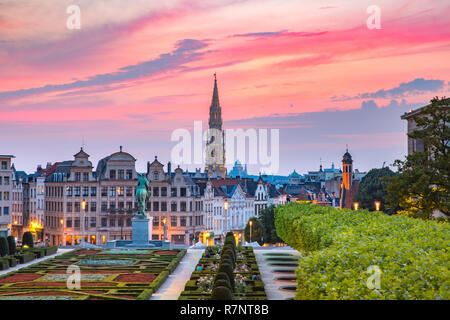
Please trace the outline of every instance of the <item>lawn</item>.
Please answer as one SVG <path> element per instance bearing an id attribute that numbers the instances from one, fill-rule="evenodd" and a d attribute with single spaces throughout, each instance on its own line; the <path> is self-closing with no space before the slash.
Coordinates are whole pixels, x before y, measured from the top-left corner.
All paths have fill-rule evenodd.
<path id="1" fill-rule="evenodd" d="M 0 300 L 112 300 L 146 300 L 158 289 L 168 276 L 176 267 L 185 254 L 187 250 L 168 250 L 154 249 L 120 250 L 78 249 L 4 275 L 0 276 Z M 68 270 L 68 266 L 78 266 L 81 274 L 80 281 L 80 289 L 67 289 L 67 279 L 73 274 Z"/>

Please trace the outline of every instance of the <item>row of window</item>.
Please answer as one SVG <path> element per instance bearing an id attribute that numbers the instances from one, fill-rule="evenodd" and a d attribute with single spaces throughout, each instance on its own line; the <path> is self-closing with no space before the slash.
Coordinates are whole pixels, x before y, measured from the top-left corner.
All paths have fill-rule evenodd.
<path id="1" fill-rule="evenodd" d="M 187 223 L 187 218 L 189 217 L 183 216 L 171 216 L 170 219 L 170 225 L 173 227 L 181 226 L 182 227 L 188 226 Z M 198 226 L 203 225 L 203 216 L 190 216 L 189 219 L 189 226 Z M 163 223 L 164 217 L 160 217 L 157 216 L 153 217 L 153 227 L 157 227 L 165 225 Z M 168 223 L 167 219 L 165 223 Z M 178 222 L 178 217 L 179 219 L 179 225 Z"/>
<path id="2" fill-rule="evenodd" d="M 0 192 L 0 200 L 10 200 L 10 192 L 6 191 L 2 192 Z"/>
<path id="3" fill-rule="evenodd" d="M 7 170 L 8 169 L 7 164 L 8 164 L 7 161 L 2 161 L 1 164 L 1 169 L 3 170 Z"/>
<path id="4" fill-rule="evenodd" d="M 0 176 L 0 185 L 10 185 L 10 177 L 6 176 Z"/>
<path id="5" fill-rule="evenodd" d="M 126 170 L 126 171 L 123 169 L 114 170 L 116 169 L 111 169 L 109 172 L 109 178 L 112 180 L 132 180 L 133 178 L 133 170 L 129 169 Z"/>
<path id="6" fill-rule="evenodd" d="M 121 218 L 101 218 L 101 227 L 117 227 L 115 226 L 122 227 L 131 227 L 132 223 L 130 218 L 125 219 Z M 71 216 L 66 218 L 66 223 L 65 227 L 68 228 L 80 228 L 80 221 L 81 221 L 80 217 L 74 217 L 73 220 Z M 89 227 L 93 228 L 97 227 L 97 218 L 95 217 L 85 217 L 85 228 L 89 228 Z"/>

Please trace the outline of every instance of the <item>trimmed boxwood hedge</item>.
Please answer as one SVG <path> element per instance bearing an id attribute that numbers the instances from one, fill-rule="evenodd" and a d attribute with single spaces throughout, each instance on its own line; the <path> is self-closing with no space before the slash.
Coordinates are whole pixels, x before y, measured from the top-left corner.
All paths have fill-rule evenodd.
<path id="1" fill-rule="evenodd" d="M 50 247 L 45 247 L 45 255 L 47 256 L 52 255 L 57 253 L 58 247 L 56 246 L 48 246 Z"/>
<path id="2" fill-rule="evenodd" d="M 19 259 L 19 260 L 21 264 L 29 262 L 34 260 L 35 258 L 35 254 L 31 252 L 23 252 L 25 253 L 20 253 L 15 255 L 16 258 Z"/>
<path id="3" fill-rule="evenodd" d="M 310 204 L 297 204 L 282 205 L 275 209 L 275 224 L 277 233 L 284 241 L 297 250 L 305 252 L 305 256 L 300 259 L 297 274 L 297 288 L 296 299 L 450 299 L 450 254 L 449 250 L 450 236 L 450 224 L 443 222 L 427 221 L 401 216 L 390 216 L 380 213 L 363 210 L 342 210 Z M 371 265 L 380 269 L 380 289 L 375 288 L 369 289 L 368 282 L 374 279 Z"/>
<path id="4" fill-rule="evenodd" d="M 0 270 L 4 270 L 9 269 L 10 265 L 9 263 L 9 259 L 5 258 L 0 258 Z"/>

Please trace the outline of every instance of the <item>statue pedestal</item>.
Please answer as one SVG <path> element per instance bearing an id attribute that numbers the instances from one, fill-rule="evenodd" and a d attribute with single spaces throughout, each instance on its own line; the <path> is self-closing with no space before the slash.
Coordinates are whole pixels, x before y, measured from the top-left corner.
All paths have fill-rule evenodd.
<path id="1" fill-rule="evenodd" d="M 152 223 L 153 217 L 149 217 L 137 215 L 132 220 L 132 245 L 142 245 L 144 246 L 149 245 L 149 242 L 152 238 Z"/>

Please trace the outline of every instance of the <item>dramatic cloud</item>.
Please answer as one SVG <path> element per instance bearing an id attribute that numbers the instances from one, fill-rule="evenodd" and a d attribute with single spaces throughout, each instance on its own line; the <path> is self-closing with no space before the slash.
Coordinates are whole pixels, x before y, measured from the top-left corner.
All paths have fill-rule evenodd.
<path id="1" fill-rule="evenodd" d="M 181 69 L 185 69 L 184 64 L 198 59 L 203 53 L 197 51 L 207 46 L 206 42 L 190 39 L 187 39 L 177 42 L 174 52 L 162 54 L 156 59 L 146 61 L 135 65 L 122 67 L 117 72 L 95 75 L 86 80 L 79 80 L 69 83 L 64 84 L 50 85 L 34 88 L 0 92 L 0 100 L 50 92 L 63 91 L 101 85 L 103 86 L 120 82 L 125 81 L 135 80 L 159 74 L 165 72 L 176 71 Z"/>
<path id="2" fill-rule="evenodd" d="M 332 101 L 344 101 L 356 99 L 379 99 L 400 98 L 412 95 L 417 95 L 432 92 L 436 92 L 444 89 L 445 85 L 445 80 L 427 80 L 423 78 L 418 78 L 409 82 L 403 83 L 396 87 L 387 90 L 383 89 L 373 92 L 361 93 L 356 96 L 350 97 L 344 95 L 340 97 L 331 97 Z"/>

